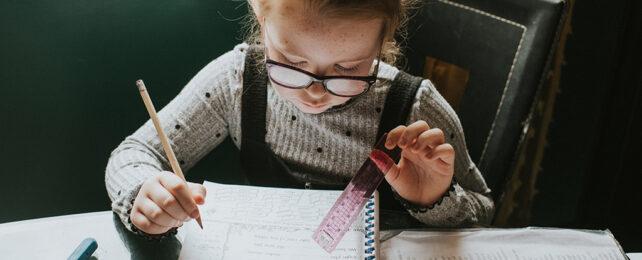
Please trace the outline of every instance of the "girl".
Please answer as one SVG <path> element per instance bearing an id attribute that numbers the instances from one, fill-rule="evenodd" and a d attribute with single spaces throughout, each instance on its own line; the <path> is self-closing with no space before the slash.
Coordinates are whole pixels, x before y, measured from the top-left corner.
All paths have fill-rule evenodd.
<path id="1" fill-rule="evenodd" d="M 389 131 L 385 144 L 387 149 L 402 149 L 401 158 L 386 176 L 381 192 L 383 209 L 402 209 L 423 223 L 433 226 L 461 226 L 489 222 L 494 209 L 489 190 L 467 152 L 461 126 L 455 113 L 428 80 L 418 80 L 392 66 L 398 50 L 393 36 L 404 28 L 408 0 L 358 0 L 344 1 L 322 0 L 249 0 L 255 24 L 254 40 L 262 45 L 241 44 L 204 67 L 158 115 L 184 169 L 188 169 L 230 135 L 241 152 L 243 165 L 250 183 L 255 185 L 309 188 L 343 188 L 368 155 L 378 137 L 385 131 Z M 113 151 L 106 169 L 106 184 L 113 208 L 128 229 L 151 238 L 171 234 L 184 222 L 200 216 L 196 204 L 204 204 L 205 190 L 202 185 L 191 183 L 185 184 L 171 172 L 153 125 L 149 121 L 128 137 Z"/>

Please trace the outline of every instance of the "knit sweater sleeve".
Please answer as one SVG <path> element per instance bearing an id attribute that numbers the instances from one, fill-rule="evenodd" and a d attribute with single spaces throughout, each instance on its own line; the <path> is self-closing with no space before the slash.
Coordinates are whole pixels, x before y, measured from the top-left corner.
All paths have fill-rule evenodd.
<path id="1" fill-rule="evenodd" d="M 242 70 L 245 46 L 239 45 L 233 50 L 217 58 L 202 69 L 198 74 L 194 76 L 175 98 L 158 113 L 159 119 L 183 171 L 187 171 L 210 151 L 223 141 L 228 134 L 229 120 L 234 120 L 233 111 L 235 107 L 235 98 L 242 89 L 238 87 L 241 78 L 237 73 Z M 145 181 L 163 171 L 172 171 L 152 122 L 149 120 L 135 132 L 129 136 L 112 152 L 107 164 L 105 175 L 105 182 L 113 211 L 117 213 L 123 223 L 131 231 L 133 226 L 128 218 L 135 198 L 140 188 Z"/>
<path id="2" fill-rule="evenodd" d="M 417 92 L 413 106 L 407 123 L 411 124 L 419 120 L 425 120 L 431 128 L 440 128 L 444 133 L 446 142 L 452 145 L 455 151 L 455 162 L 453 187 L 446 192 L 440 201 L 424 212 L 409 210 L 409 213 L 422 222 L 431 226 L 452 227 L 470 226 L 474 224 L 489 224 L 493 216 L 494 210 L 494 204 L 490 196 L 490 190 L 487 186 L 480 172 L 469 156 L 461 123 L 454 111 L 444 98 L 437 91 L 429 80 L 424 80 Z"/>

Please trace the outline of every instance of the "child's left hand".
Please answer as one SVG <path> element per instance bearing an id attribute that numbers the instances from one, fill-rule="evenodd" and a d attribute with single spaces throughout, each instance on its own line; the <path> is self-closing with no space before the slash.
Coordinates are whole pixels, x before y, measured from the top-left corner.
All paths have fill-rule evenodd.
<path id="1" fill-rule="evenodd" d="M 430 127 L 425 121 L 418 121 L 408 126 L 400 125 L 389 132 L 385 145 L 388 150 L 398 146 L 402 149 L 402 156 L 400 161 L 389 170 L 385 177 L 388 182 L 397 192 L 400 196 L 413 203 L 423 206 L 433 205 L 447 190 L 451 183 L 454 172 L 455 151 L 451 145 L 445 142 L 444 133 L 439 129 Z"/>

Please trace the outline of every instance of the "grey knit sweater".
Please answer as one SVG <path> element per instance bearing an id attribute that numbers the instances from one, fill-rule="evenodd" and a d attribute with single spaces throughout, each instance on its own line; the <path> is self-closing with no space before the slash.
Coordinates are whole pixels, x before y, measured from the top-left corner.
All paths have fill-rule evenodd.
<path id="1" fill-rule="evenodd" d="M 395 67 L 381 63 L 378 80 L 369 92 L 344 105 L 332 108 L 320 114 L 307 114 L 300 111 L 269 86 L 266 117 L 266 142 L 273 151 L 290 165 L 299 179 L 335 183 L 351 178 L 367 157 L 375 141 L 383 104 L 392 80 L 398 71 Z M 174 150 L 185 172 L 230 135 L 238 148 L 241 144 L 241 102 L 243 75 L 247 44 L 239 44 L 231 51 L 217 58 L 201 70 L 170 103 L 159 112 L 159 118 Z M 481 174 L 468 155 L 460 122 L 452 109 L 436 90 L 429 80 L 424 80 L 418 90 L 407 124 L 423 119 L 433 128 L 440 128 L 445 133 L 446 141 L 454 147 L 456 153 L 454 178 L 458 181 L 440 204 L 425 212 L 409 212 L 417 219 L 429 225 L 449 227 L 470 225 L 476 223 L 488 223 L 492 217 L 494 207 L 487 187 Z M 133 134 L 125 139 L 112 153 L 107 165 L 105 178 L 106 186 L 113 208 L 128 229 L 132 228 L 129 218 L 132 202 L 144 181 L 163 170 L 171 170 L 152 122 L 148 121 Z"/>

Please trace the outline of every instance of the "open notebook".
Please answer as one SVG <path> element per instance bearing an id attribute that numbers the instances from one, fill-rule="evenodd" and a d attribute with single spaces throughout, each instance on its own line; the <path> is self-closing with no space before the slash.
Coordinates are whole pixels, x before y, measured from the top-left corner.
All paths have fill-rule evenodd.
<path id="1" fill-rule="evenodd" d="M 332 254 L 328 253 L 312 240 L 312 235 L 342 191 L 308 190 L 258 187 L 252 186 L 228 185 L 204 182 L 207 191 L 206 204 L 200 208 L 204 230 L 200 230 L 194 221 L 186 223 L 187 230 L 179 259 L 303 259 L 307 260 L 318 259 L 375 259 L 377 254 L 376 246 L 378 233 L 377 216 L 377 201 L 375 193 Z"/>

